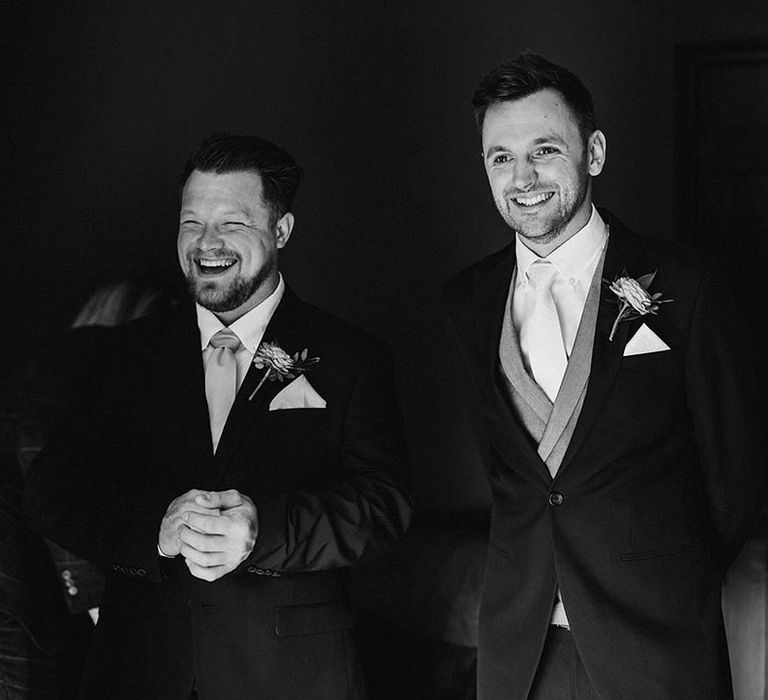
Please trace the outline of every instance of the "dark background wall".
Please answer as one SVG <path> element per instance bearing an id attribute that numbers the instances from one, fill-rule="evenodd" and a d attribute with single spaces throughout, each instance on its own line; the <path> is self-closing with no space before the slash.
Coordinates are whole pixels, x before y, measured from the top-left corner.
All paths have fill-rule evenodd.
<path id="1" fill-rule="evenodd" d="M 596 199 L 640 231 L 674 238 L 674 44 L 768 37 L 768 12 L 764 0 L 651 2 L 647 0 L 428 2 L 260 1 L 66 4 L 33 0 L 4 0 L 0 5 L 0 30 L 6 50 L 2 198 L 2 375 L 7 375 L 15 358 L 46 351 L 55 332 L 64 328 L 91 291 L 105 281 L 148 272 L 174 279 L 178 172 L 189 150 L 212 129 L 257 132 L 290 150 L 307 171 L 296 207 L 297 225 L 280 267 L 299 294 L 386 338 L 395 349 L 414 464 L 417 500 L 421 511 L 470 509 L 485 502 L 485 487 L 462 410 L 461 387 L 435 304 L 440 283 L 452 272 L 511 240 L 487 192 L 469 101 L 476 82 L 491 66 L 528 48 L 573 68 L 594 91 L 599 121 L 608 138 L 608 166 L 596 183 Z"/>

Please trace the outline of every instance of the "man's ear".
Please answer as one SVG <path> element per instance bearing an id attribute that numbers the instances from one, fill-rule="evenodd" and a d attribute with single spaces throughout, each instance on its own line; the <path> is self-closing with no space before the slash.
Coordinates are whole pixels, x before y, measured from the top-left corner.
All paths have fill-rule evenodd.
<path id="1" fill-rule="evenodd" d="M 279 249 L 283 248 L 287 243 L 292 232 L 295 220 L 293 214 L 287 211 L 276 223 L 275 228 L 276 247 Z"/>
<path id="2" fill-rule="evenodd" d="M 605 136 L 603 132 L 599 130 L 595 130 L 590 136 L 588 141 L 587 148 L 588 171 L 590 175 L 595 176 L 601 173 L 605 163 L 607 146 Z"/>

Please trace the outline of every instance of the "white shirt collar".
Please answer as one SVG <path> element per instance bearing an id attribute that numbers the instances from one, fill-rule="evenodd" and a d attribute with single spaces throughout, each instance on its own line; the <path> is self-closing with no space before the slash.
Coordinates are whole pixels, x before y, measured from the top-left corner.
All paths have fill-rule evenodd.
<path id="1" fill-rule="evenodd" d="M 590 218 L 586 225 L 579 231 L 545 258 L 541 258 L 524 244 L 518 233 L 516 237 L 516 256 L 519 282 L 526 276 L 530 265 L 536 261 L 547 260 L 556 266 L 564 278 L 578 278 L 584 270 L 595 258 L 603 248 L 608 236 L 607 228 L 593 204 Z"/>
<path id="2" fill-rule="evenodd" d="M 240 339 L 249 352 L 255 353 L 263 337 L 264 332 L 274 312 L 282 298 L 285 288 L 284 280 L 279 272 L 279 279 L 278 284 L 273 292 L 257 306 L 232 323 L 229 327 Z M 197 321 L 200 332 L 201 349 L 205 350 L 214 334 L 226 327 L 213 313 L 196 302 Z"/>

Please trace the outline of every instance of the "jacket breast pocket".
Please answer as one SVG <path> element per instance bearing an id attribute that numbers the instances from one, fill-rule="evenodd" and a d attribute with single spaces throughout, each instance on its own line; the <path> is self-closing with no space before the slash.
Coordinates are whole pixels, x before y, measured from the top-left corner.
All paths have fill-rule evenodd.
<path id="1" fill-rule="evenodd" d="M 340 631 L 352 627 L 353 621 L 353 615 L 346 605 L 341 601 L 330 601 L 332 602 L 303 604 L 277 607 L 275 628 L 276 636 L 285 637 L 319 634 Z"/>
<path id="2" fill-rule="evenodd" d="M 624 356 L 621 363 L 620 372 L 649 372 L 655 374 L 664 374 L 670 372 L 680 371 L 680 358 L 679 353 L 672 349 L 658 351 Z"/>
<path id="3" fill-rule="evenodd" d="M 313 408 L 285 408 L 277 410 L 268 411 L 264 419 L 269 430 L 280 431 L 291 433 L 298 431 L 305 433 L 318 433 L 327 429 L 330 419 L 329 409 Z"/>

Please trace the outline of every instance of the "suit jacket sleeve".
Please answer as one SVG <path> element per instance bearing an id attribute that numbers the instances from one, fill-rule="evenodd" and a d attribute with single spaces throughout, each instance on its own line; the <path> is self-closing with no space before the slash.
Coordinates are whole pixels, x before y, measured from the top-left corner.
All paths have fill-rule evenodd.
<path id="1" fill-rule="evenodd" d="M 768 476 L 766 466 L 765 415 L 762 383 L 758 372 L 753 340 L 739 308 L 720 279 L 712 271 L 703 275 L 693 309 L 687 352 L 686 375 L 687 393 L 700 462 L 703 467 L 711 517 L 718 537 L 723 565 L 727 567 L 738 554 L 755 516 L 765 499 Z"/>
<path id="2" fill-rule="evenodd" d="M 259 514 L 259 532 L 255 547 L 246 563 L 277 571 L 311 571 L 346 566 L 400 537 L 408 526 L 411 510 L 411 499 L 407 489 L 407 460 L 401 420 L 396 398 L 390 356 L 371 342 L 351 392 L 342 427 L 340 460 L 342 477 L 335 483 L 318 491 L 300 491 L 278 494 L 262 501 L 255 499 Z"/>

